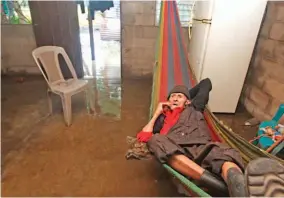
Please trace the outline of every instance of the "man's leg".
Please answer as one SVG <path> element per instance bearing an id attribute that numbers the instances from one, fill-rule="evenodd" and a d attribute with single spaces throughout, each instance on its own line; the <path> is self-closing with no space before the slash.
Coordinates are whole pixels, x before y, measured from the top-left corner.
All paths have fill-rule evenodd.
<path id="1" fill-rule="evenodd" d="M 183 148 L 169 140 L 165 135 L 155 134 L 147 143 L 149 150 L 154 153 L 155 157 L 162 163 L 166 163 L 179 172 L 186 176 L 202 182 L 206 186 L 210 188 L 224 192 L 227 192 L 227 187 L 224 182 L 216 178 L 213 174 L 201 167 L 186 156 Z"/>
<path id="2" fill-rule="evenodd" d="M 228 189 L 230 196 L 235 197 L 245 197 L 246 195 L 246 189 L 244 177 L 244 167 L 242 159 L 239 153 L 235 149 L 231 148 L 224 144 L 219 143 L 215 143 L 214 147 L 211 150 L 202 162 L 202 166 L 210 170 L 217 175 L 218 175 L 222 176 L 228 187 Z"/>
<path id="3" fill-rule="evenodd" d="M 284 196 L 284 166 L 279 162 L 275 160 L 268 158 L 261 158 L 251 161 L 247 166 L 245 171 L 240 154 L 234 149 L 227 146 L 223 144 L 216 144 L 206 157 L 203 162 L 203 164 L 209 164 L 210 166 L 206 168 L 212 169 L 212 172 L 216 174 L 221 174 L 224 180 L 227 184 L 229 193 L 231 197 L 263 196 L 261 197 L 274 196 L 278 195 Z"/>
<path id="4" fill-rule="evenodd" d="M 240 168 L 239 166 L 232 162 L 224 162 L 224 164 L 222 166 L 222 174 L 221 172 L 222 177 L 226 183 L 228 187 L 229 193 L 231 197 L 246 197 L 247 195 L 245 180 L 243 172 Z"/>
<path id="5" fill-rule="evenodd" d="M 228 191 L 227 187 L 224 182 L 215 177 L 214 175 L 197 164 L 186 156 L 181 154 L 176 154 L 171 156 L 167 162 L 170 166 L 179 172 L 186 176 L 198 181 L 204 185 L 204 186 L 216 191 L 220 194 L 226 195 Z"/>
<path id="6" fill-rule="evenodd" d="M 171 156 L 168 161 L 169 165 L 170 165 L 176 170 L 183 174 L 196 180 L 200 180 L 201 175 L 203 174 L 205 170 L 197 164 L 184 155 L 178 154 Z"/>
<path id="7" fill-rule="evenodd" d="M 257 158 L 257 159 L 250 161 L 245 170 L 245 174 L 243 174 L 240 168 L 235 164 L 231 162 L 225 162 L 222 167 L 222 175 L 224 179 L 227 183 L 229 188 L 230 196 L 235 197 L 284 197 L 284 166 L 280 162 L 270 158 Z"/>
<path id="8" fill-rule="evenodd" d="M 231 197 L 243 197 L 254 196 L 269 197 L 280 196 L 284 197 L 284 166 L 278 161 L 268 158 L 259 158 L 250 162 L 247 166 L 245 172 L 241 156 L 235 149 L 231 148 L 224 144 L 216 144 L 209 153 L 203 160 L 202 165 L 205 168 L 211 169 L 213 173 L 221 175 L 227 184 L 229 193 Z"/>

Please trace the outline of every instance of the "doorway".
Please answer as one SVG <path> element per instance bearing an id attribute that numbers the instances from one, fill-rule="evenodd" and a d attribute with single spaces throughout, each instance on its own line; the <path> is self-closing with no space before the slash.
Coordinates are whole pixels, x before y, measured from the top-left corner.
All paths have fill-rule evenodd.
<path id="1" fill-rule="evenodd" d="M 115 0 L 112 7 L 104 12 L 95 10 L 94 12 L 90 11 L 89 5 L 78 4 L 77 8 L 79 21 L 81 46 L 83 66 L 84 78 L 88 79 L 93 81 L 95 91 L 96 105 L 99 114 L 110 116 L 120 119 L 121 99 L 121 30 L 120 7 L 120 1 Z M 101 3 L 105 3 L 105 1 L 101 1 Z"/>

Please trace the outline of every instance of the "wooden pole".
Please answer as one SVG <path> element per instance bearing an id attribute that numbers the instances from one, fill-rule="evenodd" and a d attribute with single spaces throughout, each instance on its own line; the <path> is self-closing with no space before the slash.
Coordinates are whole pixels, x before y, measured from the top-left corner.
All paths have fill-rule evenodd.
<path id="1" fill-rule="evenodd" d="M 92 60 L 95 60 L 95 56 L 94 45 L 94 41 L 93 26 L 93 22 L 91 16 L 90 8 L 88 8 L 88 18 L 89 28 L 90 40 L 91 54 Z"/>

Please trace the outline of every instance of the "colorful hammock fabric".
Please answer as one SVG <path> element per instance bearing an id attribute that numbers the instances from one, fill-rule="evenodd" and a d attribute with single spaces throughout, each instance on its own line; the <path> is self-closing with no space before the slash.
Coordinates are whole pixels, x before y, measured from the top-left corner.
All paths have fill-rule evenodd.
<path id="1" fill-rule="evenodd" d="M 177 7 L 176 1 L 161 1 L 160 21 L 159 28 L 159 36 L 156 47 L 156 59 L 154 68 L 154 72 L 152 90 L 152 95 L 150 111 L 150 117 L 151 117 L 159 102 L 166 100 L 167 94 L 175 85 L 181 84 L 185 85 L 189 88 L 193 87 L 197 82 L 193 71 L 190 67 L 187 55 L 187 51 L 184 40 L 182 36 L 182 30 Z M 233 148 L 237 149 L 241 154 L 246 164 L 253 159 L 260 157 L 267 157 L 275 159 L 284 164 L 284 160 L 277 157 L 266 152 L 251 144 L 246 140 L 234 132 L 224 124 L 207 108 L 205 109 L 204 115 L 210 129 L 212 138 L 213 141 L 224 142 Z M 210 196 L 192 182 L 177 172 L 169 166 L 165 164 L 164 167 L 190 191 L 197 196 Z"/>

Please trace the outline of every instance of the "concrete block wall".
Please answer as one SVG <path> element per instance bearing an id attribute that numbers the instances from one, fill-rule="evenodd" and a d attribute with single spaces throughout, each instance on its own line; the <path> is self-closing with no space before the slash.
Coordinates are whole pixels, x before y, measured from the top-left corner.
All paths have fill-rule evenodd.
<path id="1" fill-rule="evenodd" d="M 122 76 L 125 78 L 149 77 L 152 76 L 153 69 L 153 65 L 155 58 L 156 43 L 158 36 L 159 27 L 155 25 L 156 11 L 156 1 L 121 1 L 121 9 L 122 43 Z M 186 41 L 186 46 L 188 46 L 189 39 L 188 38 L 188 29 L 183 27 L 183 34 Z"/>
<path id="2" fill-rule="evenodd" d="M 274 114 L 281 103 L 284 103 L 284 2 L 270 1 L 268 3 L 266 15 L 265 15 L 253 56 L 244 87 L 242 101 L 247 109 L 252 115 L 260 120 L 264 120 L 271 119 Z M 280 122 L 284 124 L 284 118 L 283 116 Z"/>
<path id="3" fill-rule="evenodd" d="M 2 73 L 19 72 L 35 73 L 37 74 L 40 72 L 35 63 L 32 57 L 32 50 L 36 48 L 36 43 L 35 39 L 32 25 L 10 25 L 1 25 L 1 65 L 1 69 Z"/>
<path id="4" fill-rule="evenodd" d="M 156 9 L 156 1 L 121 1 L 121 12 L 122 42 L 121 40 L 122 48 L 122 74 L 123 78 L 151 77 L 152 76 L 155 53 L 159 27 L 155 25 Z M 31 53 L 34 48 L 36 48 L 36 43 L 32 25 L 4 25 L 0 27 L 2 31 L 1 38 L 2 42 L 1 45 L 2 53 L 1 57 L 2 61 L 2 72 L 4 73 L 8 71 L 18 72 L 39 73 L 39 72 L 32 58 Z M 189 43 L 188 28 L 182 28 L 183 32 L 183 36 L 187 47 Z"/>

